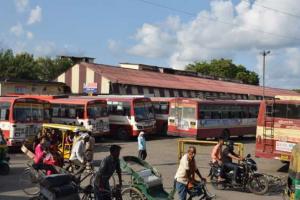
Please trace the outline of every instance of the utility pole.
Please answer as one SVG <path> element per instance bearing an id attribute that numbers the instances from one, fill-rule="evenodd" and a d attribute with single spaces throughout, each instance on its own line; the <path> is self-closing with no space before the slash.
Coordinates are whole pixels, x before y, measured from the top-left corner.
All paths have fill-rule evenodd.
<path id="1" fill-rule="evenodd" d="M 265 51 L 261 52 L 261 54 L 263 57 L 263 101 L 265 98 L 265 66 L 266 62 L 265 57 L 272 52 L 268 50 L 268 51 L 263 50 Z"/>

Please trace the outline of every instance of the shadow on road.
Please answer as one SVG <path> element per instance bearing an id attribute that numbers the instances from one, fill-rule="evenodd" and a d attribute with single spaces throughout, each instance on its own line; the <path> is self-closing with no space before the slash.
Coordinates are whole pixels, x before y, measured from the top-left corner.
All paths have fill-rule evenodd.
<path id="1" fill-rule="evenodd" d="M 287 173 L 289 169 L 289 163 L 283 163 L 285 164 L 276 171 L 278 172 L 282 172 Z"/>
<path id="2" fill-rule="evenodd" d="M 3 200 L 27 200 L 30 198 L 28 197 L 20 197 L 12 196 L 0 195 L 0 199 Z"/>

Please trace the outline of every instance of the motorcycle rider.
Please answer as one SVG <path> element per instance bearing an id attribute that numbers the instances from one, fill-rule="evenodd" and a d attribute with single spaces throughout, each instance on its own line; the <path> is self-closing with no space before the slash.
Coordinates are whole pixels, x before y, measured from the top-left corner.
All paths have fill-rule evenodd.
<path id="1" fill-rule="evenodd" d="M 234 150 L 234 142 L 230 140 L 230 141 L 227 142 L 226 147 L 223 151 L 222 154 L 222 162 L 224 166 L 224 170 L 232 170 L 234 171 L 233 178 L 233 184 L 237 184 L 236 179 L 239 167 L 239 165 L 235 163 L 232 162 L 232 159 L 241 161 L 243 158 L 235 153 Z"/>

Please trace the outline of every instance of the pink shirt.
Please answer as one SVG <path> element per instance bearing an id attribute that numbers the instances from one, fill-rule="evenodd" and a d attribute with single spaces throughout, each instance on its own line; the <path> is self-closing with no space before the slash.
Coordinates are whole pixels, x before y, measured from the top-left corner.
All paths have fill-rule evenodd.
<path id="1" fill-rule="evenodd" d="M 217 143 L 219 144 L 215 145 L 212 151 L 211 156 L 212 162 L 217 162 L 215 161 L 221 160 L 221 154 L 222 148 L 221 144 Z"/>
<path id="2" fill-rule="evenodd" d="M 42 162 L 44 156 L 44 152 L 43 152 L 41 144 L 38 144 L 35 149 L 35 152 L 34 163 L 37 164 Z"/>

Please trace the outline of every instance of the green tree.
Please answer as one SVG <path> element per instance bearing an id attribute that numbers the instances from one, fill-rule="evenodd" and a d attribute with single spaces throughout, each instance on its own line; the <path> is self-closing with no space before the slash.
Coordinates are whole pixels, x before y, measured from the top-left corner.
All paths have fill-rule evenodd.
<path id="1" fill-rule="evenodd" d="M 191 71 L 198 72 L 204 75 L 208 75 L 210 76 L 223 78 L 234 79 L 242 81 L 243 83 L 255 85 L 259 85 L 259 79 L 258 75 L 254 72 L 248 70 L 242 65 L 237 65 L 231 62 L 233 61 L 229 59 L 214 59 L 209 62 L 203 61 L 197 61 L 192 64 L 190 64 L 186 66 L 186 70 Z"/>
<path id="2" fill-rule="evenodd" d="M 53 59 L 48 57 L 40 57 L 36 58 L 31 54 L 27 53 L 23 53 L 14 55 L 13 50 L 4 50 L 0 52 L 0 79 L 15 79 L 38 80 L 42 80 L 49 81 L 55 79 L 59 75 L 65 71 L 70 67 L 74 65 L 72 61 L 68 59 L 61 59 L 57 58 Z"/>

